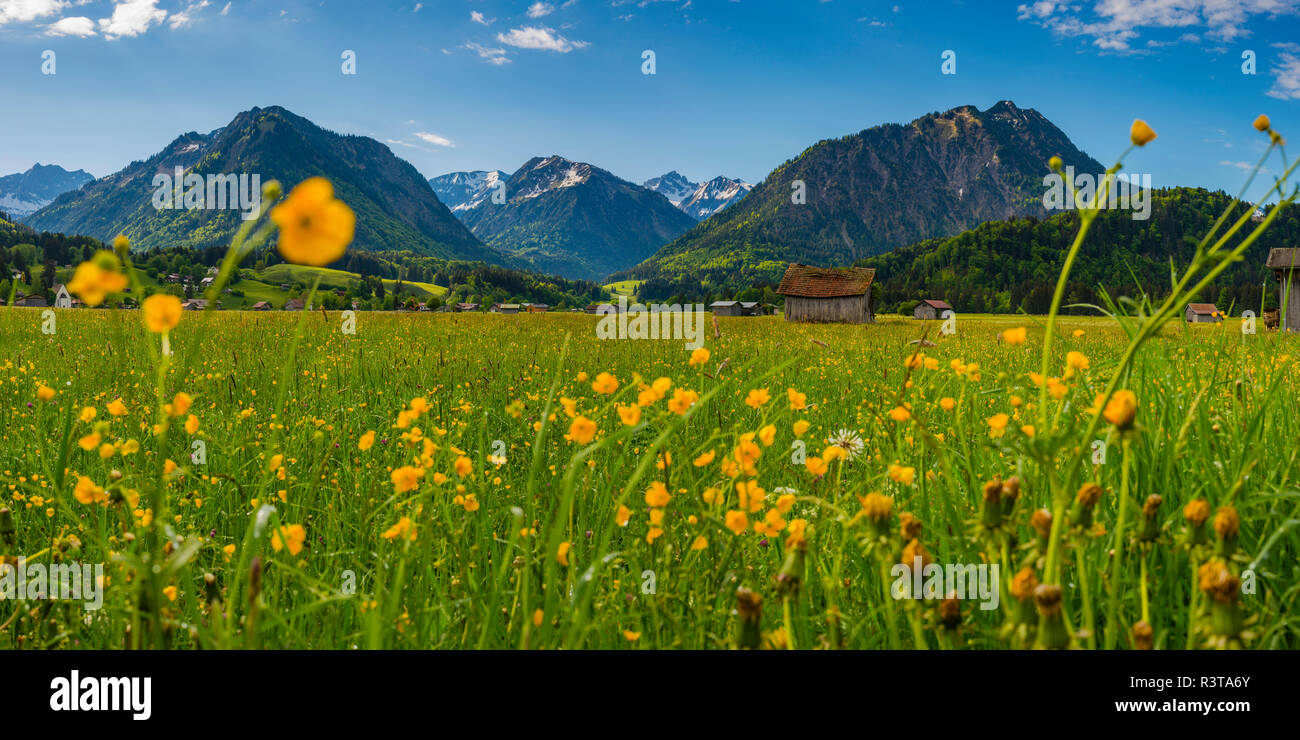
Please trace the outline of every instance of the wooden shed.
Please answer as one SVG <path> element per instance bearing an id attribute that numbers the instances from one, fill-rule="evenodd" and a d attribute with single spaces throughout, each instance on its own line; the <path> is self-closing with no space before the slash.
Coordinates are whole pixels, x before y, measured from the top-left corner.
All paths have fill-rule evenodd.
<path id="1" fill-rule="evenodd" d="M 740 302 L 736 301 L 718 301 L 710 304 L 709 309 L 715 316 L 741 316 L 745 315 L 745 310 Z"/>
<path id="2" fill-rule="evenodd" d="M 948 310 L 953 310 L 951 305 L 942 300 L 932 299 L 923 299 L 914 309 L 913 313 L 915 319 L 922 320 L 934 320 L 942 317 L 942 312 Z"/>
<path id="3" fill-rule="evenodd" d="M 818 268 L 795 263 L 789 265 L 776 292 L 785 297 L 785 320 L 790 321 L 851 323 L 874 323 L 874 307 L 871 300 L 871 287 L 876 270 L 869 268 Z"/>
<path id="4" fill-rule="evenodd" d="M 1279 309 L 1285 310 L 1285 315 L 1281 316 L 1281 330 L 1286 331 L 1295 331 L 1300 328 L 1300 248 L 1275 248 L 1270 250 L 1266 265 L 1272 271 L 1279 285 Z"/>
<path id="5" fill-rule="evenodd" d="M 1223 320 L 1222 316 L 1217 308 L 1216 304 L 1204 303 L 1189 303 L 1185 310 L 1185 320 L 1189 323 L 1217 323 Z"/>

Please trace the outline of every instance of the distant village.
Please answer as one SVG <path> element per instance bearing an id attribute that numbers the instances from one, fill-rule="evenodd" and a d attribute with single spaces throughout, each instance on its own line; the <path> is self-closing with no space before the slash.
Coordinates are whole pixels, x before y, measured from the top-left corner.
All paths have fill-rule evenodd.
<path id="1" fill-rule="evenodd" d="M 876 270 L 869 268 L 822 268 L 794 263 L 788 267 L 775 294 L 784 297 L 784 306 L 754 301 L 720 300 L 707 305 L 710 313 L 722 317 L 755 317 L 782 314 L 787 321 L 874 324 L 876 315 L 871 290 Z M 1284 321 L 1280 309 L 1265 310 L 1260 318 L 1268 329 L 1300 326 L 1300 285 L 1292 279 L 1300 269 L 1300 249 L 1272 249 L 1267 262 L 1279 285 L 1279 304 L 1289 307 Z M 558 312 L 598 314 L 603 304 L 591 303 L 584 308 L 554 309 L 545 303 L 507 302 L 484 304 L 469 302 L 442 303 L 439 299 L 420 301 L 411 296 L 393 305 L 394 312 L 481 313 L 509 314 Z M 292 296 L 278 310 L 291 311 L 350 308 L 354 310 L 368 310 L 363 300 L 347 300 L 347 290 L 327 289 L 318 292 L 318 305 L 309 305 L 306 298 Z M 19 307 L 73 309 L 85 307 L 81 300 L 70 293 L 64 283 L 52 284 L 52 303 L 42 295 L 16 292 L 12 304 Z M 208 291 L 218 271 L 214 266 L 199 280 L 175 272 L 157 276 L 160 284 L 181 286 L 187 294 Z M 919 299 L 912 310 L 912 319 L 926 321 L 941 320 L 956 312 L 950 304 L 939 297 Z M 1191 302 L 1184 308 L 1185 323 L 1220 323 L 1227 317 L 1215 304 Z M 189 297 L 182 300 L 183 311 L 225 310 L 222 299 L 217 297 L 211 306 L 206 298 Z M 269 300 L 260 300 L 238 310 L 261 311 L 276 310 Z M 138 307 L 128 288 L 117 308 L 130 309 Z M 17 271 L 11 276 L 15 283 L 24 277 Z M 293 286 L 281 283 L 280 290 L 289 291 Z M 226 296 L 235 293 L 229 286 L 222 291 Z M 0 305 L 6 305 L 7 296 L 0 296 Z M 107 303 L 95 308 L 108 308 Z"/>

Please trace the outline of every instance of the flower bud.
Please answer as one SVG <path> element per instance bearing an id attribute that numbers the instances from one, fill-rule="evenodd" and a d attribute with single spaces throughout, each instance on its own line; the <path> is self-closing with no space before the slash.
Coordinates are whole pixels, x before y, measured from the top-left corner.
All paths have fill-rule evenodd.
<path id="1" fill-rule="evenodd" d="M 758 649 L 761 643 L 760 627 L 762 610 L 762 597 L 747 588 L 741 587 L 736 591 L 737 605 L 737 612 L 739 619 L 739 630 L 737 640 L 737 646 L 742 649 Z"/>
<path id="2" fill-rule="evenodd" d="M 1140 147 L 1145 145 L 1157 138 L 1157 135 L 1145 121 L 1140 119 L 1135 119 L 1131 127 L 1130 137 L 1133 144 Z"/>

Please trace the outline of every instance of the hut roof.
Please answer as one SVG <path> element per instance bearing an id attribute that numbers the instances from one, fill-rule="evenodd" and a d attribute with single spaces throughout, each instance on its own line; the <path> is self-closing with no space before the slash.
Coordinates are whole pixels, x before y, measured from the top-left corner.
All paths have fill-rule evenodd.
<path id="1" fill-rule="evenodd" d="M 1204 315 L 1214 314 L 1218 312 L 1217 306 L 1215 304 L 1205 303 L 1189 303 L 1187 308 L 1195 314 Z"/>
<path id="2" fill-rule="evenodd" d="M 922 302 L 936 309 L 942 309 L 951 310 L 953 307 L 943 300 L 927 299 L 923 299 Z"/>
<path id="3" fill-rule="evenodd" d="M 1286 268 L 1300 268 L 1300 248 L 1274 248 L 1270 250 L 1266 266 L 1273 269 Z"/>
<path id="4" fill-rule="evenodd" d="M 781 295 L 814 298 L 828 298 L 865 295 L 869 291 L 876 270 L 870 268 L 820 268 L 794 263 L 788 267 L 776 292 Z"/>

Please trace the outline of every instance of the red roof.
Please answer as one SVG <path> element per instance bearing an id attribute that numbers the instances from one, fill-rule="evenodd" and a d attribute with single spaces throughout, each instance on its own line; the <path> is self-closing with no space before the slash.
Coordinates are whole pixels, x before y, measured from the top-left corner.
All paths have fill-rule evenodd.
<path id="1" fill-rule="evenodd" d="M 864 295 L 869 291 L 876 270 L 870 268 L 820 268 L 794 263 L 788 267 L 776 292 L 781 295 L 814 298 L 827 298 Z"/>
<path id="2" fill-rule="evenodd" d="M 951 310 L 952 308 L 949 304 L 941 300 L 923 299 L 923 303 L 927 304 L 934 308 Z"/>
<path id="3" fill-rule="evenodd" d="M 1215 304 L 1205 303 L 1189 303 L 1188 307 L 1194 314 L 1212 314 L 1218 312 L 1217 306 Z"/>

